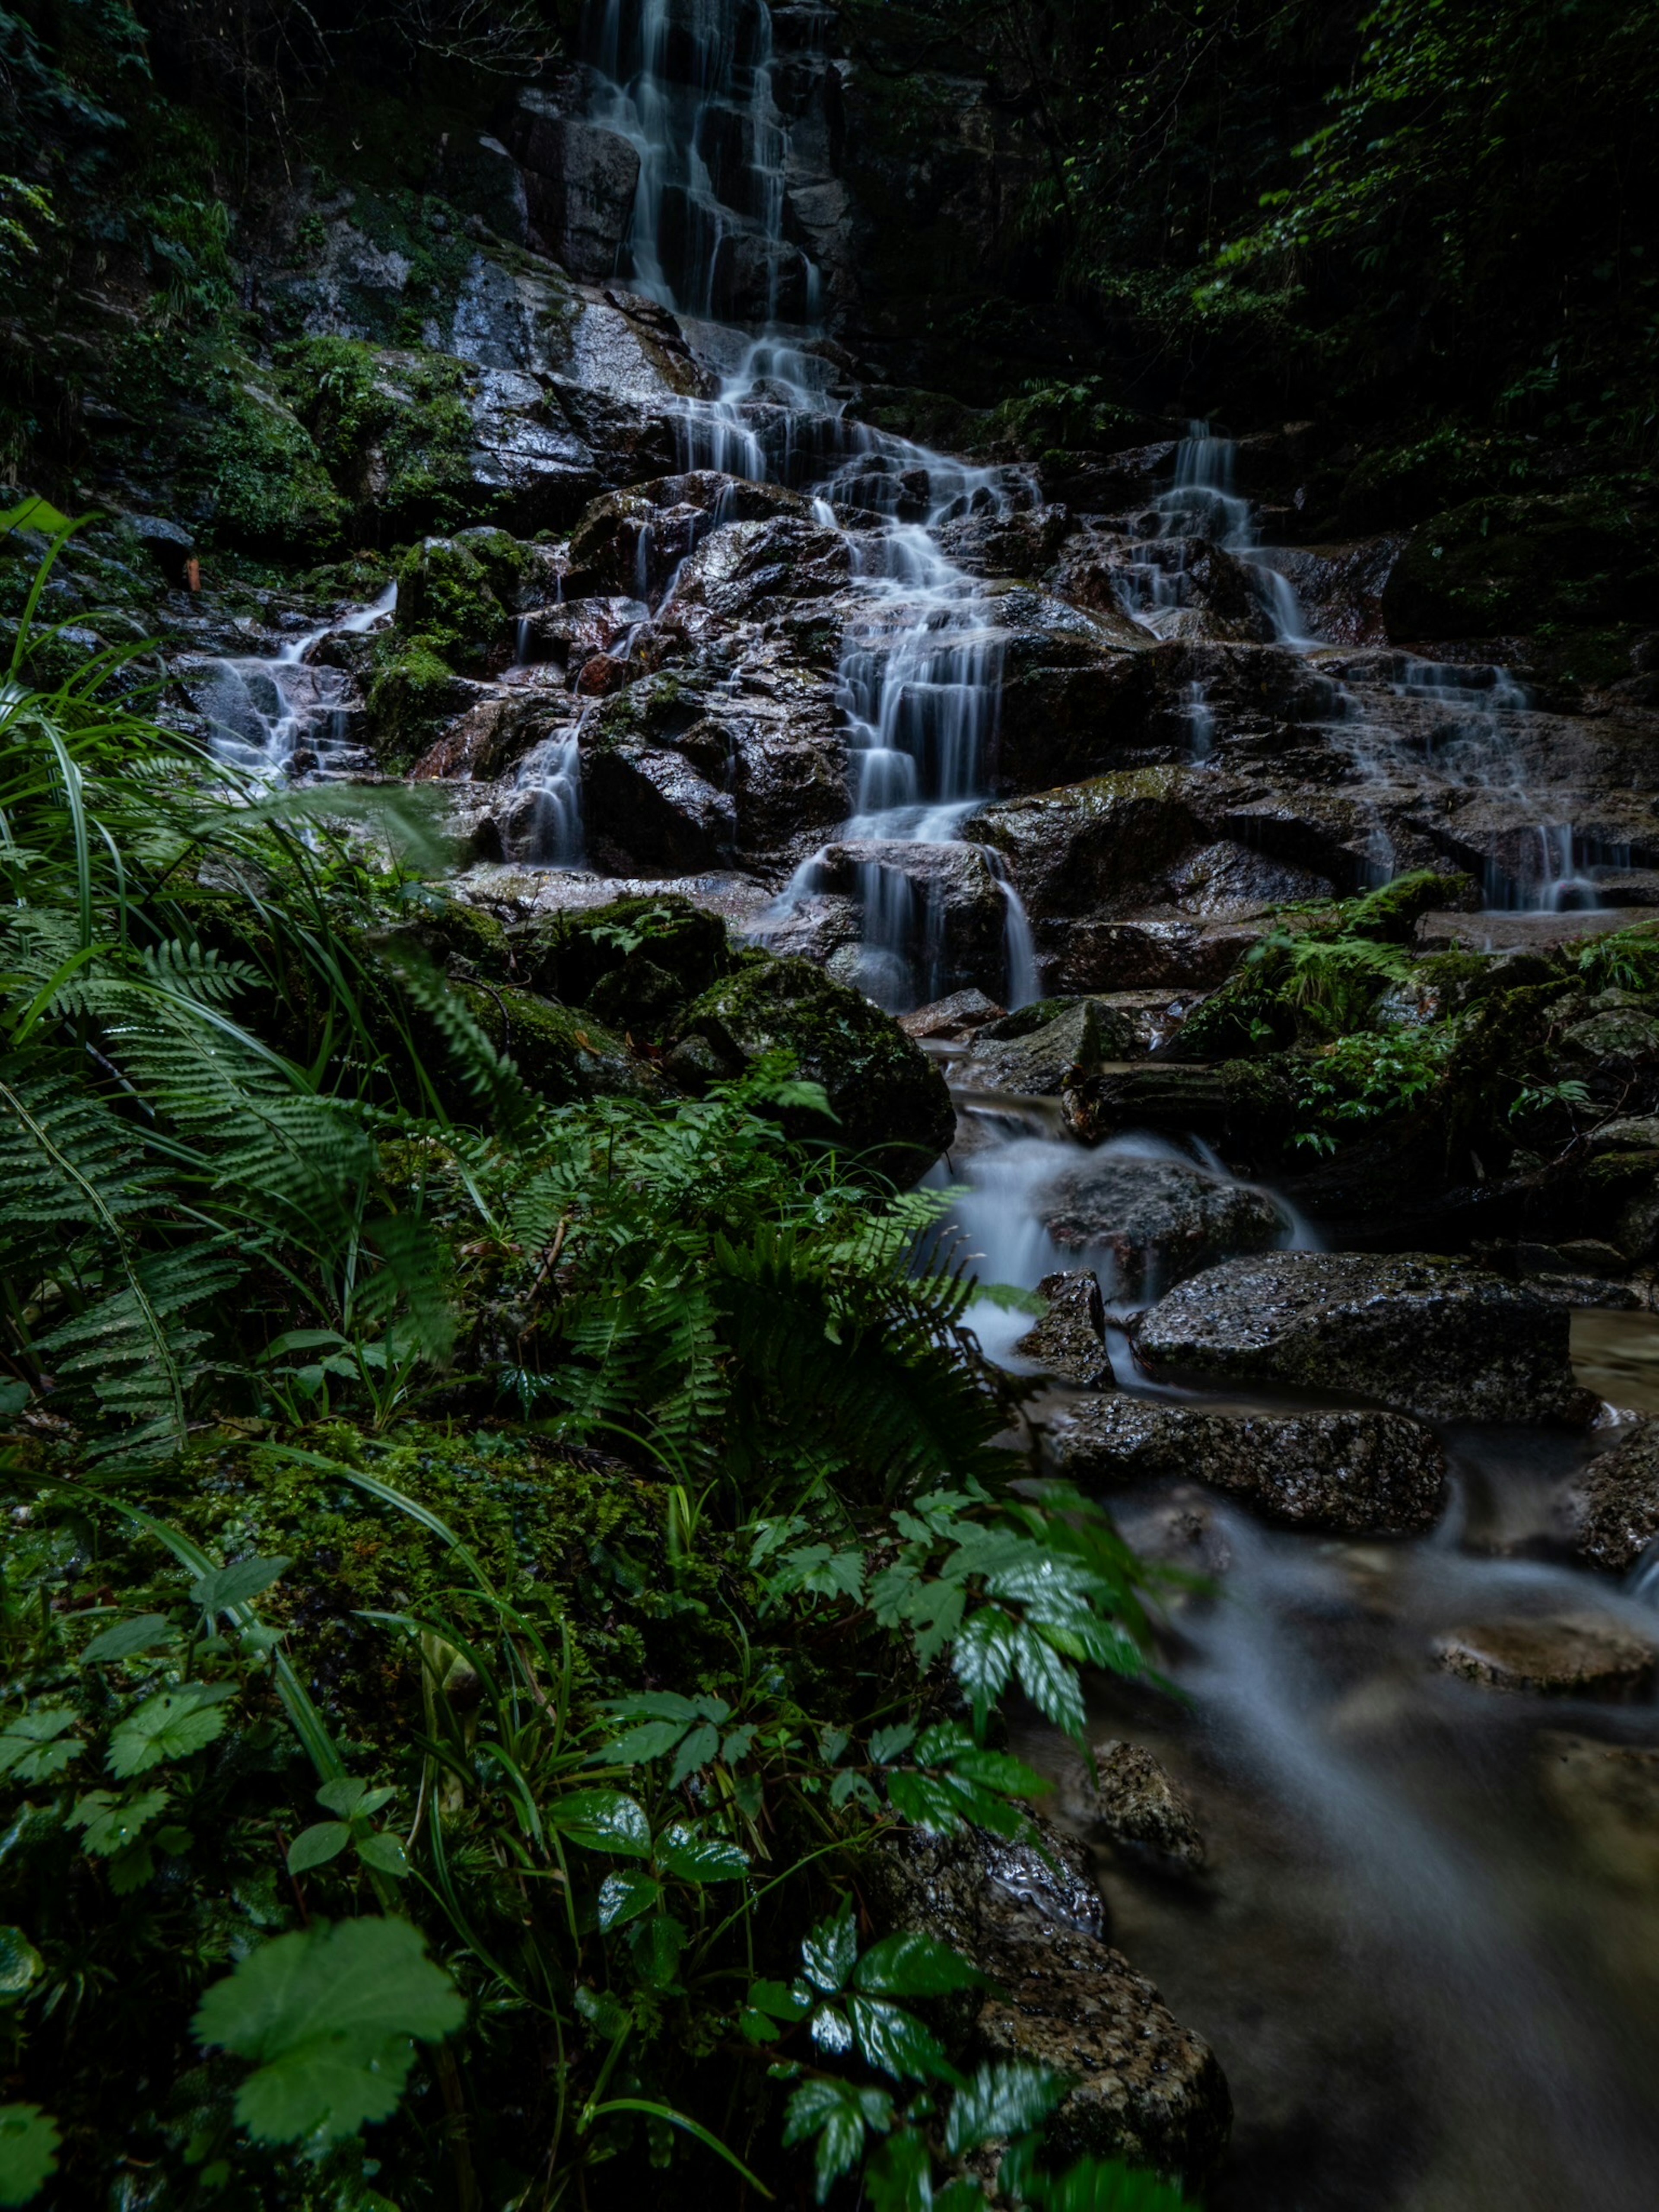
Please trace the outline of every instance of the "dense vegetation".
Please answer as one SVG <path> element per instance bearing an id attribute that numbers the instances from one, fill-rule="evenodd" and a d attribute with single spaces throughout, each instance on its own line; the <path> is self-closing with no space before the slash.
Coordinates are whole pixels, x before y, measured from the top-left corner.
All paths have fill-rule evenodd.
<path id="1" fill-rule="evenodd" d="M 31 680 L 54 646 L 23 614 L 0 708 L 0 1262 L 7 1550 L 3 1583 L 0 2202 L 27 2202 L 55 2168 L 76 2201 L 150 2205 L 557 2204 L 601 2161 L 677 2165 L 687 2199 L 777 2172 L 781 2143 L 811 2147 L 820 2197 L 854 2167 L 893 2206 L 978 2199 L 963 2158 L 1005 2138 L 1004 2195 L 1030 2204 L 1127 2203 L 1113 2170 L 1044 2172 L 1039 2130 L 1066 2084 L 1042 2069 L 998 2064 L 966 2077 L 909 2003 L 974 1986 L 976 1970 L 929 1938 L 854 1913 L 860 1866 L 905 1823 L 1020 1833 L 1038 1778 L 995 1745 L 996 1705 L 1014 1683 L 1066 1729 L 1083 1729 L 1079 1666 L 1141 1667 L 1139 1570 L 1094 1508 L 1039 1485 L 1015 1494 L 997 1437 L 1012 1403 L 963 1323 L 971 1284 L 948 1260 L 916 1274 L 911 1249 L 939 1208 L 795 1128 L 832 1128 L 825 1092 L 775 1060 L 699 1100 L 552 1099 L 489 1039 L 471 1006 L 512 991 L 523 1034 L 551 1003 L 503 981 L 473 996 L 433 964 L 447 915 L 422 873 L 419 821 L 249 790 L 143 713 L 135 656 L 100 655 L 49 690 Z M 683 913 L 634 903 L 533 950 L 636 990 L 699 939 Z"/>

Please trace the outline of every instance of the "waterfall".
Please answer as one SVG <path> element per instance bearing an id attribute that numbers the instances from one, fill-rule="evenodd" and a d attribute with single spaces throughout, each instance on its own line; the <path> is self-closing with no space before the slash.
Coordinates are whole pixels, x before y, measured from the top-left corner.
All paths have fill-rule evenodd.
<path id="1" fill-rule="evenodd" d="M 366 633 L 392 611 L 398 597 L 394 582 L 374 600 L 328 625 L 288 640 L 275 656 L 230 656 L 214 660 L 186 684 L 208 726 L 216 757 L 261 782 L 308 775 L 337 776 L 350 773 L 363 763 L 350 744 L 347 678 L 341 670 L 313 663 L 310 656 L 325 637 Z"/>
<path id="2" fill-rule="evenodd" d="M 1193 422 L 1176 448 L 1173 483 L 1152 501 L 1153 534 L 1140 544 L 1139 556 L 1125 572 L 1120 599 L 1126 612 L 1159 637 L 1177 635 L 1191 596 L 1190 563 L 1194 542 L 1211 544 L 1247 566 L 1277 642 L 1302 652 L 1316 643 L 1289 578 L 1265 559 L 1251 502 L 1235 490 L 1237 442 L 1216 436 L 1206 422 Z"/>

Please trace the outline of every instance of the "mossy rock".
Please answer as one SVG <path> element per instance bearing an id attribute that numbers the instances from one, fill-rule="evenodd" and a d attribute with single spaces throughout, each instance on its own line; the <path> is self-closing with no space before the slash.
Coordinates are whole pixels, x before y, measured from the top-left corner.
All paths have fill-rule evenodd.
<path id="1" fill-rule="evenodd" d="M 705 1038 L 734 1076 L 766 1054 L 787 1054 L 802 1078 L 822 1084 L 837 1120 L 832 1131 L 817 1116 L 800 1116 L 799 1134 L 829 1135 L 850 1152 L 872 1154 L 881 1171 L 905 1183 L 914 1182 L 950 1143 L 956 1119 L 946 1085 L 937 1066 L 890 1018 L 855 991 L 836 982 L 811 961 L 793 957 L 746 963 L 696 1000 L 681 1024 L 681 1036 Z"/>
<path id="2" fill-rule="evenodd" d="M 480 549 L 460 539 L 428 538 L 410 550 L 398 569 L 397 633 L 421 643 L 459 670 L 481 670 L 491 650 L 508 641 L 509 623 L 506 607 L 492 586 L 491 566 L 501 568 L 494 541 L 506 534 L 485 532 L 485 546 Z"/>
<path id="3" fill-rule="evenodd" d="M 393 635 L 375 641 L 376 672 L 369 686 L 367 703 L 371 732 L 378 751 L 387 767 L 405 766 L 472 702 L 476 691 L 423 637 L 407 641 Z"/>
<path id="4" fill-rule="evenodd" d="M 1400 944 L 1411 943 L 1418 920 L 1425 914 L 1438 911 L 1473 911 L 1479 908 L 1480 891 L 1474 878 L 1463 872 L 1439 873 L 1427 868 L 1408 872 L 1360 897 L 1347 908 L 1344 919 L 1346 931 L 1352 935 Z"/>
<path id="5" fill-rule="evenodd" d="M 213 543 L 269 555 L 300 556 L 313 562 L 338 545 L 348 510 L 331 481 L 315 445 L 301 422 L 279 398 L 254 380 L 227 378 L 221 380 L 197 461 L 203 483 L 205 533 Z"/>
<path id="6" fill-rule="evenodd" d="M 1590 626 L 1645 619 L 1659 586 L 1659 520 L 1650 508 L 1603 489 L 1556 497 L 1485 497 L 1433 517 L 1413 533 L 1390 575 L 1382 603 L 1389 633 L 1398 638 L 1428 641 L 1528 631 L 1546 623 Z"/>
<path id="7" fill-rule="evenodd" d="M 653 1069 L 630 1049 L 627 1042 L 592 1014 L 578 1012 L 530 991 L 497 987 L 451 976 L 450 985 L 499 1053 L 512 1058 L 526 1084 L 552 1103 L 567 1103 L 604 1096 L 622 1096 L 654 1102 L 665 1095 L 665 1085 Z"/>
<path id="8" fill-rule="evenodd" d="M 526 979 L 535 988 L 572 1005 L 591 1007 L 603 1018 L 659 1034 L 672 1027 L 675 1016 L 730 972 L 736 960 L 722 920 L 677 895 L 641 895 L 615 900 L 602 907 L 537 922 L 514 935 L 512 950 Z"/>
<path id="9" fill-rule="evenodd" d="M 356 507 L 361 522 L 394 539 L 416 532 L 451 527 L 478 513 L 478 494 L 471 458 L 477 439 L 465 395 L 470 372 L 460 360 L 441 355 L 386 350 L 357 341 L 329 336 L 305 339 L 283 352 L 285 383 L 308 425 L 337 489 Z"/>

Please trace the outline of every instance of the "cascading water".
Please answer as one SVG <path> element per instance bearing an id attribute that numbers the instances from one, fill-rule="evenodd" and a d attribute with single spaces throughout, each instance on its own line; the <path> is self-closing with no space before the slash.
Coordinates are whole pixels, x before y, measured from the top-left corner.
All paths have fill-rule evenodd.
<path id="1" fill-rule="evenodd" d="M 865 939 L 859 980 L 885 1005 L 902 1008 L 928 994 L 938 976 L 938 887 L 917 897 L 913 866 L 896 866 L 881 847 L 950 845 L 982 787 L 1001 683 L 1000 650 L 984 587 L 943 556 L 932 533 L 963 514 L 1030 501 L 1033 491 L 1016 471 L 976 470 L 848 418 L 830 363 L 812 349 L 822 282 L 811 262 L 785 234 L 786 141 L 772 93 L 770 15 L 762 3 L 735 9 L 729 0 L 606 0 L 595 15 L 589 47 L 592 117 L 635 145 L 641 167 L 622 271 L 640 290 L 684 313 L 764 325 L 729 353 L 735 365 L 715 398 L 684 401 L 680 416 L 682 464 L 806 491 L 825 525 L 854 524 L 847 537 L 864 609 L 845 629 L 838 690 L 854 763 L 851 815 L 839 843 L 870 848 L 852 862 Z M 1006 914 L 1003 988 L 1011 1005 L 1023 1004 L 1038 990 L 1031 935 L 1013 884 L 998 870 L 998 893 Z M 817 881 L 809 861 L 772 912 L 775 924 Z"/>
<path id="2" fill-rule="evenodd" d="M 326 627 L 289 640 L 275 656 L 228 657 L 210 663 L 188 685 L 220 759 L 260 781 L 308 774 L 348 775 L 366 763 L 350 744 L 346 678 L 341 671 L 316 663 L 310 657 L 325 637 L 365 633 L 390 614 L 397 604 L 395 582 L 372 602 Z"/>
<path id="3" fill-rule="evenodd" d="M 1235 490 L 1237 442 L 1215 436 L 1207 423 L 1194 421 L 1176 449 L 1174 483 L 1152 501 L 1150 533 L 1138 547 L 1139 557 L 1124 571 L 1121 599 L 1126 611 L 1159 637 L 1178 635 L 1192 598 L 1191 566 L 1196 548 L 1210 545 L 1246 565 L 1277 642 L 1301 650 L 1315 643 L 1291 580 L 1265 559 L 1251 502 Z"/>

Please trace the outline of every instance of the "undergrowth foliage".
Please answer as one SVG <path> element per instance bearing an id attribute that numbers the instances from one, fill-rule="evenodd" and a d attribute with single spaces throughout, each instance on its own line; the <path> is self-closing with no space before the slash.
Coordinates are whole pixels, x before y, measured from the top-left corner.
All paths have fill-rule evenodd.
<path id="1" fill-rule="evenodd" d="M 966 1326 L 972 1279 L 932 1241 L 941 1208 L 781 1129 L 828 1102 L 779 1061 L 693 1102 L 550 1104 L 492 1043 L 404 926 L 441 908 L 421 877 L 419 821 L 252 788 L 143 712 L 137 665 L 112 655 L 44 690 L 30 604 L 0 694 L 0 1426 L 11 1532 L 0 1593 L 0 2205 L 58 2190 L 137 2208 L 539 2207 L 584 2202 L 595 2169 L 673 2166 L 678 2202 L 813 2188 L 902 2210 L 994 2200 L 1070 2212 L 1176 2205 L 1162 2183 L 1096 2163 L 1051 2172 L 1041 2144 L 1066 2081 L 1012 2061 L 972 2068 L 927 2008 L 977 1988 L 976 1969 L 917 1929 L 882 1930 L 860 1903 L 865 1869 L 908 1827 L 1028 1840 L 1041 1778 L 1000 1747 L 997 1708 L 1014 1689 L 1080 1738 L 1085 1668 L 1144 1668 L 1146 1578 L 1103 1516 L 1074 1492 L 1007 1480 L 1020 1463 L 994 1444 L 1018 1407 Z M 9 520 L 52 538 L 35 596 L 66 526 L 39 505 Z"/>

